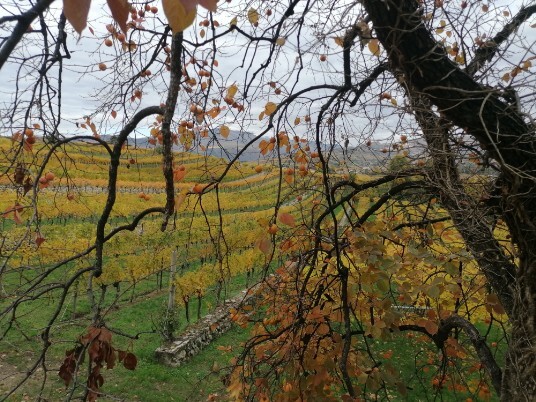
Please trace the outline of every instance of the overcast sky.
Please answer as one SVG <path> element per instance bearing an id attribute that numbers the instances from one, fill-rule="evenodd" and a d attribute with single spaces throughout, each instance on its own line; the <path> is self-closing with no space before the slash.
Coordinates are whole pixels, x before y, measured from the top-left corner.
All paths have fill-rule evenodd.
<path id="1" fill-rule="evenodd" d="M 92 113 L 99 105 L 100 99 L 92 95 L 101 90 L 106 90 L 109 86 L 109 70 L 103 72 L 98 69 L 98 63 L 103 62 L 109 65 L 113 65 L 113 54 L 110 49 L 102 45 L 102 40 L 94 40 L 96 36 L 100 38 L 106 33 L 105 25 L 111 21 L 104 0 L 93 0 L 89 25 L 94 30 L 95 36 L 87 27 L 79 39 L 69 28 L 70 33 L 68 42 L 72 57 L 64 63 L 62 102 L 62 115 L 65 120 L 61 127 L 62 133 L 68 135 L 77 132 L 74 122 L 81 122 L 82 116 Z M 304 62 L 307 67 L 300 76 L 300 81 L 295 90 L 317 84 L 340 84 L 342 79 L 340 49 L 335 46 L 314 48 L 314 53 L 304 55 Z M 246 69 L 239 67 L 245 55 L 247 40 L 239 35 L 230 35 L 217 43 L 219 54 L 217 58 L 220 64 L 217 70 L 220 76 L 226 78 L 226 82 L 219 80 L 225 86 L 237 81 L 242 92 Z M 20 70 L 16 61 L 5 66 L 0 73 L 0 91 L 2 108 L 13 100 L 17 80 L 20 88 L 32 86 L 33 76 L 28 75 L 28 70 Z M 296 38 L 290 37 L 284 47 L 279 48 L 277 61 L 269 69 L 275 77 L 286 77 L 289 86 L 296 74 L 286 75 L 295 67 L 297 52 Z M 152 78 L 152 87 L 146 86 L 141 102 L 135 104 L 140 107 L 158 104 L 164 101 L 165 87 L 168 78 L 166 73 Z M 254 118 L 263 110 L 266 99 L 261 102 L 253 102 L 251 112 L 252 119 L 245 128 L 252 131 L 262 130 L 265 122 Z M 520 54 L 522 49 L 532 48 L 533 53 L 536 30 L 528 26 L 536 22 L 534 18 L 523 27 L 524 41 L 519 43 Z M 223 27 L 227 26 L 240 3 L 235 1 L 233 7 L 226 5 L 213 15 Z M 520 1 L 502 1 L 493 3 L 502 9 L 515 13 L 525 2 Z M 197 22 L 184 33 L 186 38 L 191 37 L 200 29 L 197 24 L 207 14 L 202 8 Z M 266 59 L 269 50 L 265 47 L 258 50 L 253 59 L 253 65 Z M 385 126 L 385 130 L 379 129 L 380 137 L 382 132 L 389 133 L 388 125 L 396 124 L 396 119 L 392 118 L 379 122 Z M 30 43 L 25 50 L 27 55 L 40 53 L 42 49 Z M 315 41 L 307 37 L 311 32 L 303 30 L 301 47 L 308 47 L 307 40 L 311 40 L 311 47 Z M 121 129 L 121 113 L 118 109 L 119 115 L 115 124 L 106 128 L 111 132 Z M 237 130 L 242 127 L 230 118 L 220 121 Z M 9 134 L 9 119 L 3 116 L 3 135 Z M 325 52 L 328 56 L 327 62 L 319 62 L 317 52 Z M 190 105 L 180 102 L 178 113 L 183 111 Z M 355 120 L 356 127 L 365 126 L 368 122 Z M 269 99 L 277 103 L 282 98 L 272 95 Z M 307 111 L 297 110 L 297 115 L 304 115 Z M 153 25 L 153 19 L 149 18 L 146 25 Z M 370 113 L 378 113 L 377 109 L 371 108 Z M 56 0 L 55 7 L 59 7 L 62 3 Z M 164 16 L 161 11 L 158 15 L 163 20 Z"/>

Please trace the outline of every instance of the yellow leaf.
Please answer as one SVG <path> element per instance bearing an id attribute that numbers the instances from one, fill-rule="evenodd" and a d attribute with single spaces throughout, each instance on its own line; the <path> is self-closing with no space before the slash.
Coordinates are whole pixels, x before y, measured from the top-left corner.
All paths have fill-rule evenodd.
<path id="1" fill-rule="evenodd" d="M 167 19 L 168 19 L 168 23 L 174 33 L 183 31 L 192 24 L 196 16 L 196 7 L 187 13 L 183 5 L 180 1 L 176 0 L 162 0 L 163 9 Z"/>
<path id="2" fill-rule="evenodd" d="M 380 55 L 380 51 L 379 42 L 377 39 L 373 39 L 368 42 L 368 48 L 371 53 L 375 56 L 379 56 Z"/>
<path id="3" fill-rule="evenodd" d="M 262 111 L 259 115 L 259 120 L 262 120 L 263 119 L 265 115 L 264 111 Z"/>
<path id="4" fill-rule="evenodd" d="M 224 125 L 222 125 L 219 131 L 221 136 L 225 138 L 227 138 L 229 136 L 230 132 L 230 130 L 228 126 Z"/>
<path id="5" fill-rule="evenodd" d="M 286 42 L 286 39 L 284 37 L 280 37 L 276 40 L 276 44 L 279 46 L 283 46 Z"/>
<path id="6" fill-rule="evenodd" d="M 259 14 L 257 10 L 253 8 L 250 8 L 248 11 L 248 19 L 251 24 L 259 23 L 258 22 L 259 18 Z"/>
<path id="7" fill-rule="evenodd" d="M 393 106 L 397 106 L 397 102 L 395 98 L 391 98 L 391 100 L 390 100 Z"/>
<path id="8" fill-rule="evenodd" d="M 230 25 L 231 27 L 233 26 L 237 26 L 237 17 L 236 16 L 230 21 Z"/>
<path id="9" fill-rule="evenodd" d="M 294 123 L 294 125 L 299 125 L 301 121 L 300 117 L 296 117 Z"/>
<path id="10" fill-rule="evenodd" d="M 227 90 L 227 97 L 232 99 L 236 95 L 238 88 L 236 84 L 232 84 Z"/>
<path id="11" fill-rule="evenodd" d="M 87 19 L 90 7 L 91 0 L 63 0 L 63 11 L 66 18 L 76 31 L 79 35 L 87 25 Z"/>
<path id="12" fill-rule="evenodd" d="M 339 46 L 343 47 L 343 38 L 339 37 L 335 37 L 334 39 L 336 44 Z"/>
<path id="13" fill-rule="evenodd" d="M 264 114 L 265 113 L 268 117 L 269 116 L 274 113 L 277 108 L 277 104 L 276 104 L 272 102 L 267 102 L 265 106 Z"/>
<path id="14" fill-rule="evenodd" d="M 501 78 L 503 81 L 508 82 L 510 79 L 511 78 L 509 73 L 508 72 L 504 74 Z"/>
<path id="15" fill-rule="evenodd" d="M 107 0 L 107 4 L 111 11 L 113 19 L 118 23 L 122 31 L 125 32 L 127 31 L 127 22 L 129 14 L 130 9 L 130 5 L 129 5 L 127 0 Z"/>

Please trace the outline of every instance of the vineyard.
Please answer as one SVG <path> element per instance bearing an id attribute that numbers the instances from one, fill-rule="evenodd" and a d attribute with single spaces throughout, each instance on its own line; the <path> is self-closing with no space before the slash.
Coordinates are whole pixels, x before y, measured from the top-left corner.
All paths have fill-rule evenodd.
<path id="1" fill-rule="evenodd" d="M 106 242 L 103 274 L 89 283 L 85 275 L 80 276 L 65 296 L 49 288 L 61 285 L 63 279 L 91 265 L 93 257 L 94 229 L 107 198 L 105 159 L 88 143 L 68 144 L 65 157 L 50 162 L 34 203 L 26 202 L 27 197 L 4 176 L 0 202 L 4 248 L 8 253 L 2 281 L 2 293 L 15 295 L 33 288 L 34 295 L 41 292 L 38 280 L 43 275 L 49 276 L 43 298 L 22 299 L 16 321 L 18 332 L 8 337 L 4 343 L 31 355 L 37 351 L 30 341 L 38 335 L 52 315 L 59 313 L 60 320 L 49 336 L 56 340 L 51 346 L 51 371 L 65 349 L 64 342 L 79 336 L 88 317 L 96 313 L 105 322 L 119 320 L 126 328 L 116 328 L 128 350 L 139 350 L 148 365 L 158 367 L 151 353 L 161 341 L 169 340 L 231 296 L 266 278 L 276 270 L 283 285 L 290 256 L 308 253 L 308 227 L 323 212 L 320 176 L 312 159 L 305 174 L 303 168 L 284 167 L 280 169 L 265 163 L 236 163 L 216 190 L 203 194 L 195 187 L 208 185 L 207 179 L 226 169 L 225 160 L 177 152 L 177 207 L 169 230 L 161 231 L 161 217 L 148 215 L 134 228 Z M 364 266 L 350 280 L 367 295 L 355 299 L 359 322 L 368 323 L 365 334 L 380 339 L 392 322 L 404 317 L 406 324 L 417 324 L 437 332 L 436 315 L 452 310 L 484 324 L 503 312 L 493 295 L 487 296 L 486 281 L 478 272 L 457 232 L 445 220 L 444 211 L 431 200 L 425 205 L 437 222 L 415 230 L 400 223 L 423 214 L 422 204 L 403 198 L 375 208 L 383 190 L 380 186 L 355 198 L 350 212 L 342 207 L 334 211 L 342 226 L 349 215 L 365 216 L 361 229 L 346 234 L 359 252 L 342 258 L 342 263 L 349 267 L 358 264 Z M 111 232 L 127 225 L 143 211 L 165 203 L 164 185 L 157 180 L 161 167 L 153 148 L 127 150 L 121 162 L 116 201 L 106 229 Z M 132 323 L 117 317 L 135 313 L 140 307 L 147 315 L 132 335 Z M 429 362 L 418 381 L 435 381 L 432 351 L 426 353 Z M 476 377 L 470 392 L 489 398 L 489 390 Z M 331 291 L 321 275 L 313 275 L 309 286 L 324 287 L 328 298 Z M 53 305 L 57 297 L 65 297 L 61 312 L 49 310 L 42 305 Z M 449 387 L 462 393 L 469 391 L 454 377 Z M 452 356 L 465 355 L 461 344 L 452 344 Z M 374 176 L 356 175 L 356 184 L 374 181 Z M 329 316 L 331 322 L 341 322 L 342 316 L 334 310 Z M 393 351 L 378 344 L 377 348 L 390 359 Z M 317 272 L 330 272 L 329 266 L 319 262 Z M 25 223 L 31 218 L 40 223 L 34 230 Z M 498 237 L 507 236 L 504 227 L 497 226 Z M 235 313 L 237 324 L 244 325 L 242 314 Z M 3 140 L 4 152 L 8 152 L 8 140 Z M 268 306 L 266 314 L 278 314 Z M 487 297 L 488 306 L 480 302 Z M 386 292 L 392 297 L 378 296 Z M 12 374 L 10 383 L 18 377 Z"/>
<path id="2" fill-rule="evenodd" d="M 278 261 L 280 251 L 272 248 L 272 239 L 282 237 L 297 224 L 284 220 L 286 215 L 302 222 L 311 219 L 311 211 L 319 202 L 315 200 L 318 178 L 313 169 L 305 174 L 298 169 L 285 168 L 285 180 L 279 180 L 279 170 L 267 163 L 236 163 L 228 172 L 216 191 L 201 195 L 195 186 L 205 186 L 226 168 L 226 161 L 183 152 L 175 155 L 177 178 L 177 206 L 170 230 L 161 232 L 161 216 L 146 216 L 136 228 L 112 239 L 105 245 L 103 274 L 88 286 L 86 276 L 79 277 L 69 293 L 60 313 L 60 326 L 50 335 L 64 340 L 67 333 L 74 339 L 79 335 L 80 327 L 91 312 L 89 294 L 98 299 L 98 307 L 104 320 L 115 316 L 126 307 L 148 300 L 154 306 L 168 291 L 172 271 L 175 302 L 183 313 L 173 312 L 175 331 L 198 319 L 231 295 L 250 286 L 267 274 L 271 261 Z M 41 275 L 49 276 L 45 299 L 21 300 L 23 314 L 15 321 L 21 332 L 7 339 L 3 345 L 17 345 L 18 350 L 31 352 L 31 339 L 37 336 L 55 311 L 43 311 L 43 305 L 53 304 L 60 292 L 49 291 L 48 287 L 60 286 L 63 279 L 91 264 L 94 257 L 91 246 L 95 237 L 94 228 L 106 203 L 108 166 L 105 155 L 90 143 L 67 144 L 62 154 L 50 160 L 36 191 L 38 195 L 31 202 L 30 191 L 16 185 L 9 176 L 1 176 L 2 186 L 0 191 L 1 233 L 5 255 L 1 285 L 3 295 L 16 295 L 35 286 L 34 292 L 40 293 L 38 282 Z M 152 148 L 128 150 L 124 152 L 118 178 L 117 200 L 109 219 L 106 230 L 111 232 L 131 222 L 140 212 L 165 203 L 164 184 L 161 180 L 161 156 Z M 169 330 L 162 322 L 165 306 L 161 300 L 150 314 L 146 331 L 153 333 L 151 345 Z M 25 171 L 31 171 L 42 163 L 37 152 L 30 164 L 24 166 Z M 1 139 L 2 152 L 7 155 L 12 148 L 10 139 Z M 63 343 L 52 345 L 52 354 L 62 356 Z M 34 220 L 39 223 L 35 228 L 26 224 Z"/>

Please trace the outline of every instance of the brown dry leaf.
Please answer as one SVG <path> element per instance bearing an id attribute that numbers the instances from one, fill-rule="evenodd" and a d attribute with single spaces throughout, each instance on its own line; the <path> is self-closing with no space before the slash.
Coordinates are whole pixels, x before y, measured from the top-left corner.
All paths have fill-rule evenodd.
<path id="1" fill-rule="evenodd" d="M 87 25 L 87 19 L 91 3 L 91 0 L 63 0 L 63 11 L 66 18 L 76 31 L 79 35 Z"/>
<path id="2" fill-rule="evenodd" d="M 108 5 L 110 9 L 113 19 L 117 22 L 123 32 L 126 33 L 128 28 L 127 27 L 127 22 L 129 14 L 130 7 L 127 0 L 107 0 Z"/>
<path id="3" fill-rule="evenodd" d="M 123 360 L 123 364 L 125 368 L 129 370 L 133 370 L 136 368 L 137 364 L 137 359 L 135 355 L 131 353 L 127 353 Z"/>

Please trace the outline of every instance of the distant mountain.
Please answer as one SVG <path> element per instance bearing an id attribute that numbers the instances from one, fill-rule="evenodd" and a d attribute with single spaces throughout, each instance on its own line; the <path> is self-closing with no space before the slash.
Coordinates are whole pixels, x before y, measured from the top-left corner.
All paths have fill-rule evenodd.
<path id="1" fill-rule="evenodd" d="M 233 158 L 251 142 L 248 148 L 240 155 L 239 160 L 244 162 L 270 159 L 273 155 L 261 156 L 259 145 L 262 140 L 269 140 L 268 136 L 254 140 L 255 134 L 246 131 L 230 130 L 228 137 L 223 139 L 216 128 L 213 136 L 203 138 L 192 147 L 191 151 L 196 153 L 229 160 Z M 351 169 L 366 170 L 385 164 L 386 160 L 392 157 L 394 151 L 389 143 L 381 142 L 372 142 L 369 146 L 363 145 L 345 148 L 337 144 L 330 150 L 330 165 L 336 166 L 344 162 Z M 129 138 L 129 145 L 141 148 L 151 148 L 155 146 L 148 143 L 148 137 Z M 426 147 L 417 141 L 409 141 L 405 148 L 413 155 L 421 154 Z M 316 151 L 316 143 L 309 142 L 301 145 L 310 147 L 311 151 Z M 105 135 L 100 137 L 108 142 L 113 142 L 113 136 Z M 323 144 L 322 151 L 327 153 L 330 148 L 329 144 Z M 182 147 L 173 146 L 176 151 L 181 151 Z"/>

